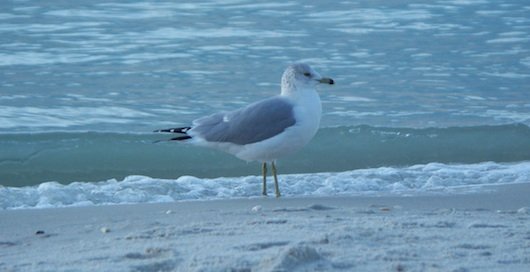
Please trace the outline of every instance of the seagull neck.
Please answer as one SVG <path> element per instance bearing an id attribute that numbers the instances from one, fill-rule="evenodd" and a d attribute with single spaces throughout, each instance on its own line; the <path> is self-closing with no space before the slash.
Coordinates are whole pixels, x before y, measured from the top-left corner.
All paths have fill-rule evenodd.
<path id="1" fill-rule="evenodd" d="M 298 89 L 298 88 L 294 86 L 290 86 L 289 88 L 282 88 L 281 91 L 281 95 L 284 96 L 294 98 L 299 98 L 305 96 L 306 93 L 316 93 L 316 90 L 310 88 L 306 89 L 307 88 L 302 89 Z"/>
<path id="2" fill-rule="evenodd" d="M 282 80 L 281 89 L 281 94 L 284 95 L 289 95 L 289 94 L 297 92 L 297 88 L 296 85 L 291 82 L 284 80 Z"/>

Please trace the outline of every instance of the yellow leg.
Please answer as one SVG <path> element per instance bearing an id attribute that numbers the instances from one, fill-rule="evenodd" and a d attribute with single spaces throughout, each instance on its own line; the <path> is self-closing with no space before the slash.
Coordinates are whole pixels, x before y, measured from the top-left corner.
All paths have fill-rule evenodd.
<path id="1" fill-rule="evenodd" d="M 276 197 L 279 198 L 281 196 L 278 183 L 276 167 L 274 161 L 272 161 L 272 170 L 274 179 L 275 191 Z"/>
<path id="2" fill-rule="evenodd" d="M 262 191 L 262 195 L 267 196 L 267 191 L 266 186 L 267 188 L 266 181 L 267 169 L 267 165 L 265 161 L 262 165 L 263 184 Z"/>

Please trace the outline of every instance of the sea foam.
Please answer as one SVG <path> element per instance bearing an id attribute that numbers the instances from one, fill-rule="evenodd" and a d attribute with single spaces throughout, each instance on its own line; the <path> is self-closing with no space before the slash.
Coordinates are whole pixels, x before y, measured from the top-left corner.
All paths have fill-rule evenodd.
<path id="1" fill-rule="evenodd" d="M 400 168 L 396 167 L 386 167 L 330 173 L 280 175 L 280 187 L 285 197 L 308 196 L 319 196 L 399 195 L 424 194 L 440 193 L 447 194 L 458 191 L 475 192 L 482 190 L 484 185 L 520 183 L 530 182 L 530 162 L 524 162 L 503 164 L 491 162 L 472 164 L 453 164 L 432 163 Z M 35 186 L 21 187 L 0 187 L 0 209 L 44 208 L 120 204 L 172 202 L 176 201 L 244 198 L 261 197 L 261 176 L 223 177 L 211 179 L 183 176 L 176 179 L 160 179 L 143 176 L 129 176 L 120 181 L 113 179 L 94 183 L 76 182 L 65 185 L 55 182 L 46 182 Z"/>

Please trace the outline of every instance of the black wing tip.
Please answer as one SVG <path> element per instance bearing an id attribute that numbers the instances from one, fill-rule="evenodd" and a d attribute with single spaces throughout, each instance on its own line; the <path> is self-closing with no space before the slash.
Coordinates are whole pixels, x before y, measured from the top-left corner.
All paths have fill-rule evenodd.
<path id="1" fill-rule="evenodd" d="M 190 131 L 191 127 L 176 127 L 178 128 L 174 128 L 164 129 L 155 130 L 152 132 L 159 133 L 171 133 L 186 134 L 189 129 Z M 182 135 L 184 136 L 180 136 L 165 140 L 159 140 L 152 142 L 155 143 L 156 143 L 168 141 L 181 141 L 189 139 L 193 138 L 192 137 L 188 135 Z"/>
<path id="2" fill-rule="evenodd" d="M 182 136 L 176 137 L 170 139 L 158 140 L 154 141 L 153 143 L 167 142 L 170 141 L 183 141 L 189 139 L 190 139 L 193 137 L 186 135 Z"/>
<path id="3" fill-rule="evenodd" d="M 193 137 L 186 135 L 182 136 L 176 137 L 175 138 L 171 138 L 170 141 L 180 141 L 190 139 Z"/>
<path id="4" fill-rule="evenodd" d="M 179 133 L 186 134 L 189 129 L 190 131 L 191 127 L 176 127 L 178 128 L 174 128 L 164 129 L 155 130 L 152 132 L 159 133 Z"/>

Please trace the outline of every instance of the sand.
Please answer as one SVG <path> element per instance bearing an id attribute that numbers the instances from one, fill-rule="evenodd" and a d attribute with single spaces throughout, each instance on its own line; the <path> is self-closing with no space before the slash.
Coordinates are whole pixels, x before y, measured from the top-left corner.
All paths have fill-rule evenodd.
<path id="1" fill-rule="evenodd" d="M 212 201 L 198 201 L 158 204 L 145 204 L 0 211 L 0 271 L 529 271 L 530 263 L 530 183 L 482 188 L 481 193 L 467 194 L 408 196 L 298 198 L 264 198 Z"/>

